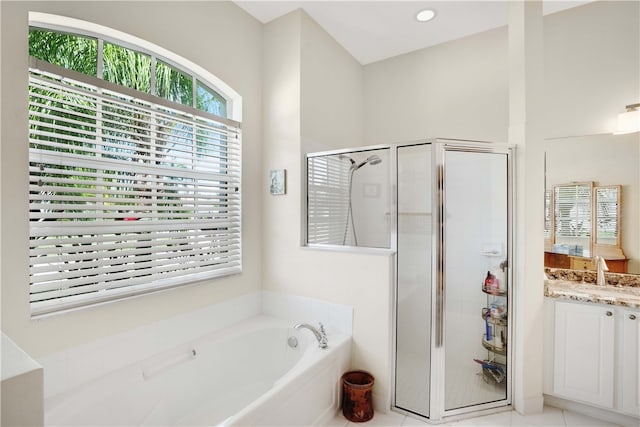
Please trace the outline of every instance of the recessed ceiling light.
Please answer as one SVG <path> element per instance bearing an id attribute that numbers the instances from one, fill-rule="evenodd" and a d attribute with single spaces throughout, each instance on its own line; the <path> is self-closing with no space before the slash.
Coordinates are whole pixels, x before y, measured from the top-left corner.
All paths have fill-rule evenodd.
<path id="1" fill-rule="evenodd" d="M 427 22 L 431 20 L 435 17 L 435 11 L 431 9 L 426 9 L 419 11 L 416 16 L 416 19 L 420 22 Z"/>

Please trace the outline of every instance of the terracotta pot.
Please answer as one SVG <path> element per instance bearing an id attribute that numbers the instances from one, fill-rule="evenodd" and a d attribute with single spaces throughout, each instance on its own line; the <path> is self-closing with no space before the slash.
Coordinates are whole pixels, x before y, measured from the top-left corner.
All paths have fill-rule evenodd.
<path id="1" fill-rule="evenodd" d="M 374 377 L 366 371 L 351 371 L 346 373 L 342 377 L 342 410 L 343 414 L 349 421 L 356 422 L 365 422 L 371 420 L 374 415 L 372 396 L 372 391 L 374 383 Z"/>

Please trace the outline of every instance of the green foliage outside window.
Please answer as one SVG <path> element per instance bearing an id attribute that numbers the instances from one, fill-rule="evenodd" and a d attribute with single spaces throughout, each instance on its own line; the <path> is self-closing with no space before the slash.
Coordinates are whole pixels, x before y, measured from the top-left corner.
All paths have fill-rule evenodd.
<path id="1" fill-rule="evenodd" d="M 85 74 L 93 76 L 97 76 L 97 49 L 98 43 L 96 39 L 38 29 L 31 29 L 29 33 L 29 55 L 56 65 Z"/>
<path id="2" fill-rule="evenodd" d="M 146 93 L 151 93 L 151 57 L 147 55 L 119 46 L 108 43 L 104 43 L 103 52 L 103 79 L 130 88 Z"/>
<path id="3" fill-rule="evenodd" d="M 196 108 L 200 110 L 207 111 L 213 114 L 224 117 L 227 115 L 226 102 L 219 94 L 205 85 L 198 81 L 197 83 L 196 102 L 197 103 Z"/>
<path id="4" fill-rule="evenodd" d="M 29 34 L 29 55 L 41 60 L 88 75 L 102 78 L 107 81 L 145 93 L 151 94 L 151 75 L 153 67 L 152 56 L 104 41 L 101 54 L 103 63 L 102 76 L 98 76 L 98 39 L 70 34 L 66 34 L 44 29 L 31 28 Z M 193 107 L 222 117 L 227 115 L 226 100 L 218 93 L 193 77 L 157 59 L 155 63 L 155 95 L 168 100 Z M 193 82 L 196 82 L 196 98 L 194 102 Z"/>
<path id="5" fill-rule="evenodd" d="M 156 95 L 169 100 L 185 105 L 193 106 L 193 78 L 159 61 L 156 63 Z"/>

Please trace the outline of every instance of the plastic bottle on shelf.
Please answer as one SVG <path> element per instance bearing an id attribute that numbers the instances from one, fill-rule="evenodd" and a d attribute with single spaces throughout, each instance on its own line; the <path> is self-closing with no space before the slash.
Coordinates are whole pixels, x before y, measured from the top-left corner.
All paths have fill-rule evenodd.
<path id="1" fill-rule="evenodd" d="M 483 286 L 485 291 L 491 293 L 497 293 L 498 289 L 498 283 L 497 283 L 495 275 L 494 275 L 489 271 L 488 271 Z"/>
<path id="2" fill-rule="evenodd" d="M 490 343 L 492 339 L 492 330 L 491 326 L 488 321 L 488 319 L 490 315 L 490 313 L 487 313 L 485 316 L 485 341 L 488 343 Z"/>

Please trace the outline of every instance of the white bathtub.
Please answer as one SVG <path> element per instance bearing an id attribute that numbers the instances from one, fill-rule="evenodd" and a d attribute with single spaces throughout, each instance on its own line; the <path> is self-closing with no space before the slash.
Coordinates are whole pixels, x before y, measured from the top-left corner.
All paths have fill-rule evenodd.
<path id="1" fill-rule="evenodd" d="M 101 425 L 118 426 L 151 425 L 252 426 L 263 425 L 292 426 L 321 425 L 333 417 L 339 406 L 341 375 L 349 368 L 351 341 L 349 335 L 329 334 L 329 349 L 321 350 L 311 332 L 306 330 L 293 331 L 291 323 L 265 316 L 257 316 L 226 329 L 190 342 L 103 376 L 73 389 L 49 398 L 45 402 L 45 425 Z M 291 348 L 287 342 L 288 336 L 297 336 L 299 347 Z"/>

